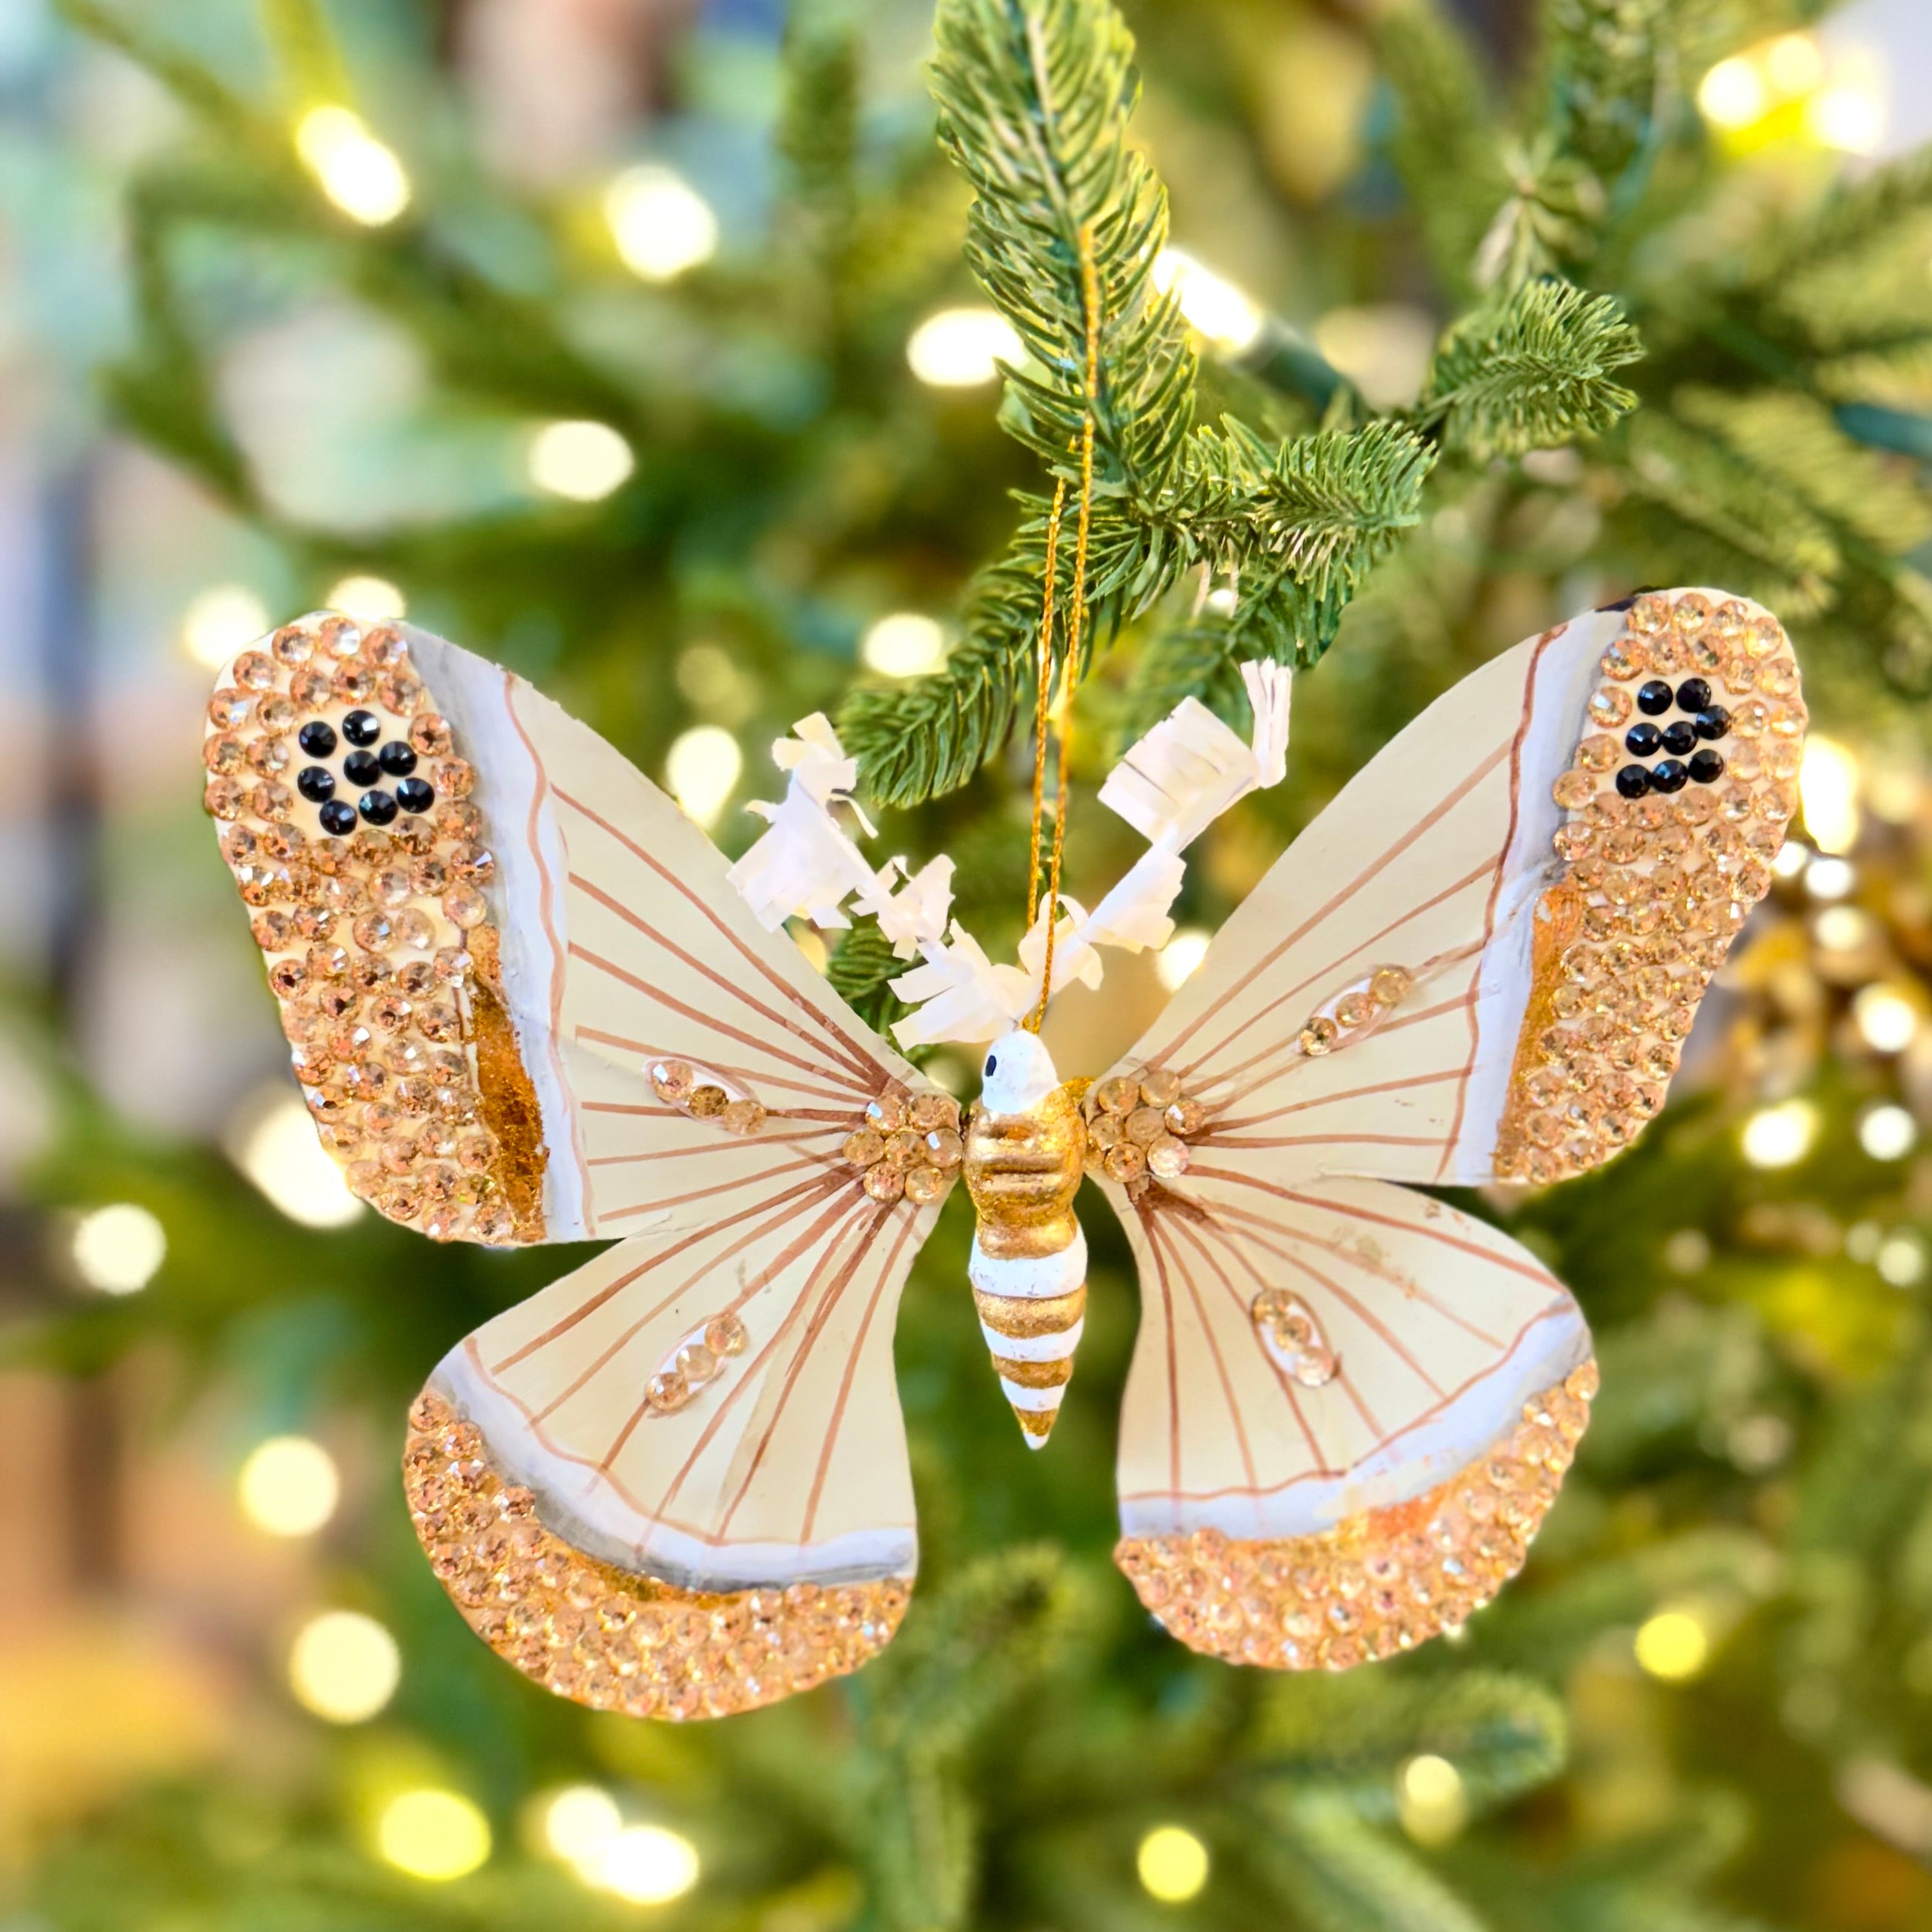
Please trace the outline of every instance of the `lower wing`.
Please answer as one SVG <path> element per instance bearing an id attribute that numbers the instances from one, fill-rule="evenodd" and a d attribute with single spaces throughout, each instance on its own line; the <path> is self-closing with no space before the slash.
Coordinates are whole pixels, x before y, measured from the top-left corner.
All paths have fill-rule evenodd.
<path id="1" fill-rule="evenodd" d="M 720 1193 L 697 1231 L 631 1238 L 485 1325 L 444 1358 L 412 1411 L 405 1478 L 413 1519 L 436 1571 L 470 1622 L 502 1655 L 553 1690 L 596 1707 L 668 1719 L 724 1714 L 766 1703 L 860 1666 L 895 1634 L 916 1564 L 914 1505 L 891 1352 L 896 1305 L 938 1207 L 868 1193 L 862 1168 L 829 1162 L 806 1178 L 756 1174 Z"/>
<path id="2" fill-rule="evenodd" d="M 1274 1181 L 1204 1158 L 1179 1180 L 1134 1192 L 1106 1182 L 1138 1262 L 1144 1314 L 1125 1395 L 1118 1471 L 1123 1535 L 1115 1558 L 1148 1610 L 1184 1643 L 1229 1660 L 1284 1668 L 1341 1668 L 1396 1652 L 1460 1623 L 1516 1570 L 1568 1466 L 1596 1383 L 1588 1330 L 1574 1299 L 1528 1252 L 1492 1228 L 1402 1188 L 1364 1179 Z"/>

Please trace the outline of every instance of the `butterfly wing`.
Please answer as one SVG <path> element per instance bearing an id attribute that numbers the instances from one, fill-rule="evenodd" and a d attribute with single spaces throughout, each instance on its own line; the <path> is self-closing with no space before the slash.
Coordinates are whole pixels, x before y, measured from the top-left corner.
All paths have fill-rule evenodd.
<path id="1" fill-rule="evenodd" d="M 253 920 L 312 1113 L 352 1187 L 392 1218 L 434 1237 L 506 1244 L 624 1235 L 622 1244 L 487 1325 L 445 1358 L 413 1413 L 407 1465 L 412 1513 L 440 1575 L 485 1638 L 550 1688 L 590 1702 L 675 1717 L 746 1707 L 854 1666 L 891 1636 L 915 1562 L 911 1496 L 890 1349 L 896 1299 L 956 1166 L 956 1107 L 862 1024 L 796 952 L 750 917 L 710 840 L 617 752 L 519 679 L 418 630 L 322 616 L 286 628 L 230 665 L 210 708 L 208 802 Z"/>
<path id="2" fill-rule="evenodd" d="M 1277 1664 L 1344 1664 L 1405 1646 L 1457 1621 L 1515 1568 L 1567 1462 L 1593 1376 L 1581 1315 L 1534 1258 L 1490 1228 L 1389 1184 L 1556 1180 L 1608 1159 L 1657 1111 L 1702 992 L 1769 874 L 1792 812 L 1805 717 L 1788 642 L 1768 613 L 1720 594 L 1657 592 L 1558 627 L 1490 662 L 1430 708 L 1336 796 L 1232 917 L 1167 1012 L 1096 1092 L 1090 1151 L 1122 1211 L 1141 1266 L 1144 1315 L 1126 1399 L 1120 1452 L 1124 1565 L 1169 1628 L 1198 1647 Z"/>

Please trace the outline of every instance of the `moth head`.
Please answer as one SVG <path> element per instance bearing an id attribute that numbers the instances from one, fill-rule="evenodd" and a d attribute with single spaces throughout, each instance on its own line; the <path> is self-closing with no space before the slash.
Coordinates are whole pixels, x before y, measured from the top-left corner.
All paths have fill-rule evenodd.
<path id="1" fill-rule="evenodd" d="M 1036 1034 L 1016 1028 L 994 1041 L 987 1049 L 982 1067 L 982 1101 L 989 1112 L 1002 1114 L 1026 1112 L 1043 1101 L 1060 1084 L 1050 1056 Z"/>

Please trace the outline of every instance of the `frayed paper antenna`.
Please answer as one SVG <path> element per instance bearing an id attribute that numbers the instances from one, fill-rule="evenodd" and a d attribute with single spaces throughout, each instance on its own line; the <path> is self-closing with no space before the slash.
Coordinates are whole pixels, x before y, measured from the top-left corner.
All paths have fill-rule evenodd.
<path id="1" fill-rule="evenodd" d="M 1045 962 L 1046 908 L 1042 907 L 1019 946 L 1018 965 L 994 964 L 975 938 L 950 916 L 954 861 L 941 856 L 909 878 L 899 856 L 875 871 L 832 814 L 835 804 L 849 805 L 868 838 L 876 835 L 850 796 L 857 773 L 825 716 L 814 713 L 772 747 L 775 762 L 790 776 L 784 800 L 748 806 L 770 822 L 770 830 L 732 868 L 728 876 L 768 929 L 800 916 L 826 929 L 849 926 L 847 908 L 876 918 L 899 958 L 922 962 L 890 983 L 914 1011 L 891 1028 L 901 1046 L 992 1040 L 1016 1024 L 1038 1006 Z M 1131 748 L 1102 787 L 1100 800 L 1148 838 L 1150 848 L 1090 913 L 1063 894 L 1054 944 L 1054 988 L 1101 983 L 1100 945 L 1135 952 L 1162 946 L 1174 932 L 1170 910 L 1185 879 L 1182 851 L 1216 818 L 1250 791 L 1278 784 L 1285 774 L 1292 676 L 1288 666 L 1254 662 L 1240 667 L 1254 718 L 1248 742 L 1190 697 Z"/>

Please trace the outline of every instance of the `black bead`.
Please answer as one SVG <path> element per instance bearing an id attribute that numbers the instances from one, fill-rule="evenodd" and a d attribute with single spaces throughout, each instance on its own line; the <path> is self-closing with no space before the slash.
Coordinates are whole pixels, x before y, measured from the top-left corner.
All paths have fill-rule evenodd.
<path id="1" fill-rule="evenodd" d="M 435 793 L 429 783 L 418 778 L 406 778 L 397 784 L 395 790 L 397 801 L 404 810 L 413 813 L 426 812 L 435 802 Z"/>
<path id="2" fill-rule="evenodd" d="M 1676 758 L 1686 757 L 1695 749 L 1697 742 L 1697 735 L 1694 722 L 1687 719 L 1678 719 L 1672 722 L 1663 731 L 1662 738 L 1664 748 Z"/>
<path id="3" fill-rule="evenodd" d="M 320 766 L 311 766 L 304 768 L 297 775 L 296 788 L 303 796 L 314 802 L 323 803 L 332 798 L 335 788 L 335 778 L 328 770 Z"/>
<path id="4" fill-rule="evenodd" d="M 346 836 L 354 830 L 357 821 L 355 808 L 344 801 L 338 800 L 322 805 L 319 814 L 322 827 L 326 832 L 335 836 Z"/>
<path id="5" fill-rule="evenodd" d="M 364 793 L 358 802 L 362 817 L 372 825 L 387 825 L 396 818 L 398 802 L 390 793 L 380 790 L 372 790 Z"/>
<path id="6" fill-rule="evenodd" d="M 1639 688 L 1636 698 L 1638 708 L 1647 716 L 1659 716 L 1671 709 L 1675 698 L 1670 686 L 1661 680 L 1653 680 L 1647 682 Z"/>
<path id="7" fill-rule="evenodd" d="M 1689 760 L 1688 768 L 1690 777 L 1700 784 L 1712 784 L 1724 773 L 1725 761 L 1721 754 L 1714 750 L 1706 748 L 1698 750 Z"/>
<path id="8" fill-rule="evenodd" d="M 327 758 L 336 750 L 338 739 L 334 730 L 327 722 L 317 719 L 304 724 L 298 734 L 298 744 L 305 754 L 316 759 Z"/>
<path id="9" fill-rule="evenodd" d="M 1666 758 L 1652 768 L 1650 775 L 1652 784 L 1657 790 L 1668 794 L 1683 788 L 1689 775 L 1684 764 L 1675 759 Z"/>
<path id="10" fill-rule="evenodd" d="M 1700 738 L 1713 742 L 1727 735 L 1730 726 L 1730 714 L 1724 706 L 1712 705 L 1700 711 L 1694 721 L 1694 728 Z"/>
<path id="11" fill-rule="evenodd" d="M 1636 758 L 1646 758 L 1655 755 L 1663 744 L 1663 735 L 1658 727 L 1648 722 L 1640 722 L 1631 728 L 1626 734 L 1624 742 L 1628 752 Z"/>
<path id="12" fill-rule="evenodd" d="M 417 763 L 416 753 L 405 741 L 392 740 L 382 745 L 377 755 L 382 770 L 393 776 L 403 777 L 413 771 Z"/>
<path id="13" fill-rule="evenodd" d="M 1650 773 L 1642 765 L 1631 764 L 1621 768 L 1616 774 L 1615 782 L 1618 793 L 1625 798 L 1635 799 L 1645 795 L 1650 788 Z"/>
<path id="14" fill-rule="evenodd" d="M 1700 678 L 1690 678 L 1678 686 L 1676 697 L 1678 708 L 1687 712 L 1694 713 L 1704 710 L 1712 702 L 1712 692 L 1708 682 Z"/>
<path id="15" fill-rule="evenodd" d="M 343 761 L 344 777 L 352 785 L 360 788 L 369 787 L 376 783 L 382 775 L 377 755 L 368 749 L 360 749 L 350 753 Z"/>
<path id="16" fill-rule="evenodd" d="M 382 728 L 380 720 L 371 712 L 360 710 L 350 712 L 342 722 L 343 734 L 352 746 L 372 746 L 380 736 Z"/>

